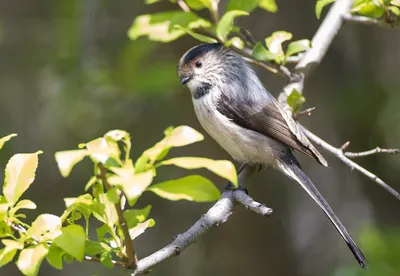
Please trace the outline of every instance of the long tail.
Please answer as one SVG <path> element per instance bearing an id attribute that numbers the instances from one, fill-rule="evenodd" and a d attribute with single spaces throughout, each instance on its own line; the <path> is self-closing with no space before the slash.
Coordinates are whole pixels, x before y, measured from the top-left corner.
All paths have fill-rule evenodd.
<path id="1" fill-rule="evenodd" d="M 363 254 L 354 241 L 346 229 L 323 197 L 312 182 L 308 177 L 303 171 L 294 156 L 287 156 L 286 158 L 282 159 L 278 167 L 289 176 L 298 182 L 307 192 L 315 201 L 321 208 L 340 234 L 345 241 L 359 263 L 362 268 L 366 268 L 366 260 Z"/>

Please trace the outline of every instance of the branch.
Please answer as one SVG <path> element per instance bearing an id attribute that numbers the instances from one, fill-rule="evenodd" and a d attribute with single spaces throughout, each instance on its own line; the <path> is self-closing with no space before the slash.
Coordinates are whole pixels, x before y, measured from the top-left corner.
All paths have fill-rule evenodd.
<path id="1" fill-rule="evenodd" d="M 174 240 L 168 245 L 147 257 L 140 260 L 137 264 L 137 268 L 131 276 L 136 276 L 146 272 L 151 268 L 167 259 L 178 255 L 186 248 L 212 229 L 213 228 L 227 221 L 232 214 L 235 205 L 240 204 L 253 211 L 264 216 L 269 216 L 272 212 L 272 210 L 264 205 L 255 201 L 241 189 L 237 189 L 233 190 L 227 189 L 223 193 L 220 199 L 209 209 L 207 213 L 203 215 L 185 232 L 176 236 Z M 248 182 L 249 178 L 257 172 L 257 169 L 253 167 L 246 167 L 239 175 L 239 185 L 242 187 Z"/>
<path id="2" fill-rule="evenodd" d="M 400 28 L 400 21 L 398 20 L 397 20 L 393 22 L 387 22 L 384 20 L 376 19 L 363 16 L 353 15 L 349 13 L 347 13 L 342 16 L 345 21 L 348 22 L 363 24 L 370 25 L 376 25 L 382 27 L 394 29 L 395 28 Z"/>
<path id="3" fill-rule="evenodd" d="M 398 199 L 400 200 L 400 194 L 377 176 L 359 165 L 347 157 L 342 148 L 336 148 L 323 140 L 308 130 L 303 126 L 299 125 L 304 133 L 311 141 L 320 146 L 338 158 L 352 169 L 354 169 L 360 172 L 370 179 L 375 182 Z M 363 154 L 366 152 L 362 153 Z M 398 153 L 400 152 L 395 152 Z"/>
<path id="4" fill-rule="evenodd" d="M 311 69 L 313 68 L 321 62 L 328 49 L 343 23 L 343 15 L 348 14 L 352 6 L 353 0 L 337 0 L 333 5 L 322 23 L 318 29 L 312 40 L 312 46 L 301 58 L 299 62 L 294 69 L 298 74 L 297 78 L 293 78 L 283 89 L 278 98 L 279 102 L 289 111 L 286 102 L 287 97 L 292 93 L 293 89 L 295 89 L 300 93 L 302 93 L 304 84 L 305 75 L 310 73 Z"/>
<path id="5" fill-rule="evenodd" d="M 114 204 L 118 217 L 118 223 L 122 231 L 124 237 L 125 245 L 125 251 L 127 259 L 126 267 L 129 268 L 135 269 L 136 267 L 136 255 L 132 240 L 130 236 L 128 226 L 126 221 L 123 215 L 123 210 L 122 212 L 120 201 L 117 201 L 119 202 Z M 110 184 L 108 183 L 107 178 L 106 171 L 105 167 L 101 164 L 99 164 L 100 174 L 100 176 L 99 176 L 102 181 L 104 185 L 108 190 L 112 188 Z"/>
<path id="6" fill-rule="evenodd" d="M 358 153 L 352 152 L 344 152 L 344 154 L 346 157 L 353 158 L 363 157 L 379 153 L 385 153 L 394 155 L 399 154 L 400 154 L 400 149 L 383 149 L 379 147 L 377 147 L 374 149 L 362 152 L 356 152 Z"/>

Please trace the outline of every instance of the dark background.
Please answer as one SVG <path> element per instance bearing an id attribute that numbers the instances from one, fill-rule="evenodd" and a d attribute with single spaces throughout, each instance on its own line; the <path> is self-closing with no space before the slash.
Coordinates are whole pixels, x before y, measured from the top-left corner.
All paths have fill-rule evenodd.
<path id="1" fill-rule="evenodd" d="M 182 53 L 199 42 L 187 36 L 168 44 L 150 42 L 145 38 L 131 42 L 126 33 L 137 15 L 176 8 L 168 2 L 147 6 L 138 0 L 20 0 L 12 1 L 0 0 L 0 137 L 15 132 L 20 135 L 7 144 L 0 154 L 0 167 L 4 168 L 11 155 L 18 152 L 44 151 L 40 158 L 36 181 L 25 196 L 37 203 L 39 209 L 27 213 L 31 219 L 44 212 L 60 215 L 63 209 L 63 198 L 80 195 L 92 171 L 90 162 L 86 160 L 75 168 L 68 179 L 60 177 L 54 158 L 55 151 L 76 148 L 78 144 L 100 136 L 110 129 L 122 128 L 132 133 L 133 158 L 162 138 L 162 132 L 167 126 L 186 124 L 204 132 L 196 120 L 188 89 L 181 86 L 175 72 L 176 65 Z M 266 219 L 239 206 L 228 222 L 213 230 L 178 256 L 154 268 L 152 275 L 198 276 L 203 275 L 336 275 L 356 275 L 359 271 L 355 260 L 345 244 L 319 208 L 298 185 L 273 170 L 269 169 L 256 177 L 249 188 L 250 195 L 274 209 L 273 215 Z M 350 151 L 359 151 L 377 147 L 400 147 L 400 72 L 400 35 L 399 31 L 370 26 L 346 24 L 341 30 L 322 63 L 307 80 L 304 92 L 307 98 L 306 107 L 317 107 L 312 116 L 301 120 L 309 129 L 336 147 L 351 140 Z M 374 262 L 374 246 L 365 230 L 377 228 L 377 233 L 398 232 L 400 203 L 376 184 L 322 150 L 331 166 L 327 169 L 308 158 L 298 155 L 304 168 L 365 252 L 373 268 L 376 262 L 389 269 L 376 275 L 399 275 L 399 269 L 384 260 Z M 153 204 L 152 215 L 157 224 L 138 239 L 136 246 L 140 259 L 170 242 L 174 236 L 186 230 L 213 203 L 170 202 L 147 193 L 139 200 L 138 207 Z M 312 38 L 321 21 L 316 19 L 314 11 L 315 1 L 300 1 L 278 0 L 279 12 L 274 14 L 258 9 L 249 17 L 240 18 L 237 23 L 251 31 L 256 39 L 262 40 L 275 30 L 291 31 L 295 39 Z M 399 190 L 400 156 L 376 155 L 356 161 Z M 66 264 L 63 271 L 54 270 L 44 260 L 39 275 L 129 275 L 128 271 L 104 268 L 101 264 L 82 263 Z M 219 159 L 230 158 L 207 134 L 205 141 L 185 148 L 173 149 L 172 155 L 202 156 Z M 277 96 L 284 83 L 281 78 L 256 67 L 258 74 L 272 93 Z M 180 177 L 190 173 L 181 169 L 169 167 L 159 171 L 156 181 Z M 0 269 L 1 275 L 20 275 L 15 265 L 11 264 Z M 205 171 L 198 172 L 209 177 L 222 189 L 224 181 Z M 400 254 L 384 251 L 400 264 Z M 346 267 L 345 272 L 337 271 Z"/>

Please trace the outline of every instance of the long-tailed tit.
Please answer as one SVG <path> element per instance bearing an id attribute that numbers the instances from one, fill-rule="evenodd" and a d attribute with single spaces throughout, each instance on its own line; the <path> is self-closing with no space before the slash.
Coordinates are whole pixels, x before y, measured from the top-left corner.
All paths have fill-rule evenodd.
<path id="1" fill-rule="evenodd" d="M 300 184 L 321 208 L 345 241 L 362 268 L 366 266 L 365 258 L 353 239 L 309 178 L 303 171 L 292 152 L 293 148 L 311 157 L 324 166 L 327 166 L 327 162 L 306 137 L 297 124 L 286 111 L 281 108 L 276 100 L 264 87 L 255 73 L 241 57 L 231 50 L 218 43 L 198 45 L 185 53 L 180 60 L 177 71 L 182 83 L 187 85 L 191 92 L 195 112 L 202 127 L 236 160 L 251 165 L 270 165 L 277 169 Z"/>

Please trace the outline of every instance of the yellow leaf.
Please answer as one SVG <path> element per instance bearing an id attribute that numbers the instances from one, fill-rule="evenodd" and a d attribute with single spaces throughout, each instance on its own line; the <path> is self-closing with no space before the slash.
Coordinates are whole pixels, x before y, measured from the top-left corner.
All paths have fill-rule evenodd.
<path id="1" fill-rule="evenodd" d="M 86 144 L 86 148 L 87 148 L 91 157 L 97 161 L 104 164 L 107 160 L 108 158 L 113 157 L 119 158 L 119 153 L 120 155 L 119 149 L 116 143 L 108 143 L 106 139 L 104 138 L 98 138 Z"/>
<path id="2" fill-rule="evenodd" d="M 205 168 L 222 177 L 228 180 L 237 187 L 237 175 L 235 167 L 232 162 L 225 160 L 214 160 L 206 158 L 194 157 L 180 157 L 178 158 L 174 158 L 161 162 L 161 165 L 174 165 L 182 168 L 189 169 L 194 169 Z"/>
<path id="3" fill-rule="evenodd" d="M 26 233 L 26 237 L 28 238 L 32 237 L 36 239 L 40 240 L 42 235 L 48 232 L 57 232 L 61 228 L 62 222 L 60 217 L 50 214 L 40 214 L 36 219 Z"/>
<path id="4" fill-rule="evenodd" d="M 4 137 L 0 138 L 0 150 L 1 150 L 5 143 L 11 139 L 13 137 L 17 136 L 17 134 L 11 134 L 9 135 L 8 135 Z"/>
<path id="5" fill-rule="evenodd" d="M 72 150 L 56 152 L 55 156 L 60 172 L 63 177 L 67 177 L 70 173 L 73 167 L 83 159 L 88 153 L 88 151 L 83 149 L 79 149 L 81 150 Z"/>
<path id="6" fill-rule="evenodd" d="M 37 245 L 37 246 L 25 249 L 21 251 L 18 261 L 17 260 L 17 265 L 20 271 L 25 275 L 30 276 L 34 276 L 38 274 L 38 272 L 41 262 L 48 252 L 48 247 L 42 244 Z"/>
<path id="7" fill-rule="evenodd" d="M 11 157 L 6 167 L 5 172 L 5 183 L 3 187 L 3 193 L 9 203 L 16 203 L 21 196 L 29 187 L 34 180 L 36 171 L 38 164 L 38 155 L 42 153 L 42 151 L 39 151 L 35 153 L 25 154 L 17 154 Z"/>
<path id="8" fill-rule="evenodd" d="M 129 235 L 130 233 L 131 240 L 133 240 L 140 235 L 145 232 L 146 229 L 154 226 L 155 225 L 155 221 L 152 219 L 150 219 L 142 223 L 138 223 L 135 227 L 129 230 Z"/>

